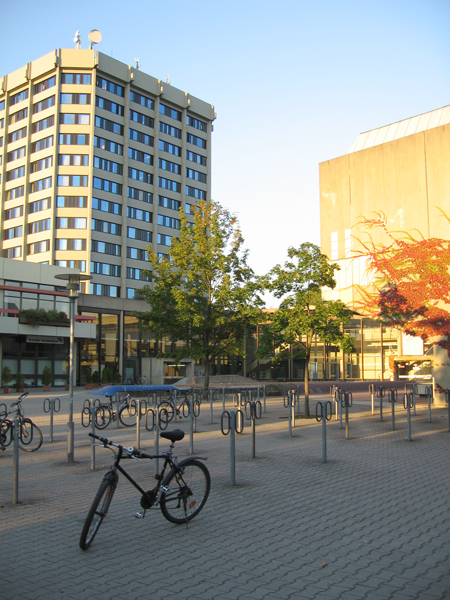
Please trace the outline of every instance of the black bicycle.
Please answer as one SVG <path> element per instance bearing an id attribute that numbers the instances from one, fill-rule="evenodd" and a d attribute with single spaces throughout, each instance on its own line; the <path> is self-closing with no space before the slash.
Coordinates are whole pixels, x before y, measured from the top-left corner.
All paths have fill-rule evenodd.
<path id="1" fill-rule="evenodd" d="M 120 406 L 118 412 L 114 409 L 113 405 L 112 396 L 108 396 L 108 402 L 102 403 L 97 398 L 94 402 L 95 414 L 95 427 L 100 430 L 104 429 L 109 425 L 111 421 L 115 422 L 118 418 L 120 423 L 127 428 L 136 425 L 136 421 L 138 402 L 132 398 L 128 393 L 124 398 L 120 400 Z M 84 401 L 81 417 L 81 424 L 86 428 L 90 426 L 92 417 L 90 401 L 88 399 Z M 145 416 L 147 408 L 147 404 L 146 400 L 140 400 L 140 418 Z"/>
<path id="2" fill-rule="evenodd" d="M 209 494 L 211 482 L 208 468 L 200 461 L 207 459 L 200 457 L 190 457 L 179 462 L 173 456 L 174 443 L 183 439 L 185 434 L 180 430 L 174 430 L 169 432 L 161 432 L 160 437 L 170 440 L 170 450 L 159 455 L 150 455 L 131 447 L 125 447 L 105 438 L 89 433 L 91 437 L 98 439 L 101 443 L 96 445 L 112 450 L 115 456 L 114 464 L 104 476 L 101 484 L 86 518 L 80 538 L 79 545 L 82 550 L 86 550 L 91 544 L 108 510 L 118 483 L 119 476 L 118 472 L 122 473 L 141 494 L 140 504 L 143 510 L 135 514 L 135 518 L 144 518 L 146 510 L 159 507 L 164 517 L 169 521 L 176 524 L 186 523 L 193 519 L 201 510 L 205 504 Z M 160 473 L 155 475 L 156 485 L 153 489 L 146 491 L 130 476 L 120 464 L 122 459 L 155 459 L 158 458 L 165 459 Z M 171 469 L 166 473 L 167 468 Z"/>
<path id="3" fill-rule="evenodd" d="M 33 423 L 31 419 L 25 417 L 23 408 L 21 404 L 23 400 L 29 393 L 25 392 L 19 397 L 17 401 L 13 402 L 10 407 L 15 409 L 15 415 L 18 419 L 19 448 L 24 451 L 29 452 L 37 451 L 41 446 L 43 442 L 43 436 L 41 431 L 38 426 Z M 9 414 L 3 403 L 0 415 L 0 448 L 3 450 L 10 445 L 14 438 L 14 419 L 8 419 Z"/>
<path id="4" fill-rule="evenodd" d="M 193 412 L 195 417 L 199 416 L 200 412 L 200 402 L 193 397 L 192 390 L 180 390 L 180 394 L 177 398 L 177 402 L 176 411 L 178 419 L 184 418 L 188 418 L 190 414 L 191 401 L 193 400 Z M 162 397 L 156 400 L 156 404 L 158 408 L 167 410 L 167 421 L 171 422 L 175 414 L 175 397 L 171 395 L 168 397 Z M 149 396 L 149 403 L 151 403 L 151 393 Z"/>

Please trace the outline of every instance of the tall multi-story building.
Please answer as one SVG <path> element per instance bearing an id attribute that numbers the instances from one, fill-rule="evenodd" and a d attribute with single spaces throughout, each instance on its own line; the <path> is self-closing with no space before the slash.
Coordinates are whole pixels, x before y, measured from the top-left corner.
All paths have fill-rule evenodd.
<path id="1" fill-rule="evenodd" d="M 144 271 L 149 268 L 146 250 L 148 245 L 161 255 L 167 254 L 172 237 L 179 235 L 181 207 L 188 214 L 197 201 L 210 199 L 211 181 L 211 134 L 215 117 L 213 106 L 135 68 L 92 49 L 58 49 L 1 78 L 0 91 L 1 229 L 1 257 L 77 269 L 93 278 L 84 286 L 78 306 L 79 311 L 94 314 L 99 338 L 81 353 L 79 375 L 83 373 L 83 365 L 100 368 L 108 363 L 121 370 L 127 370 L 127 339 L 131 342 L 128 376 L 148 371 L 135 356 L 144 341 L 136 333 L 136 323 L 131 317 L 132 310 L 145 310 L 144 302 L 134 298 L 148 280 Z"/>

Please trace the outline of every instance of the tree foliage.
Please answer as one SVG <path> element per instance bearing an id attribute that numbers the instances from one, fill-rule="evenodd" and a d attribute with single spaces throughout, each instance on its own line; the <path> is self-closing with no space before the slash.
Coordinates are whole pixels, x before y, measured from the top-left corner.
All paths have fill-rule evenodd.
<path id="1" fill-rule="evenodd" d="M 181 222 L 180 238 L 172 238 L 169 258 L 161 258 L 148 247 L 148 257 L 152 265 L 153 286 L 145 286 L 142 292 L 144 297 L 150 305 L 150 312 L 136 313 L 143 322 L 145 329 L 151 330 L 160 339 L 166 337 L 173 341 L 182 341 L 185 345 L 176 347 L 175 356 L 179 358 L 188 357 L 203 361 L 205 366 L 205 388 L 209 385 L 210 365 L 218 355 L 242 354 L 246 329 L 260 320 L 262 301 L 259 295 L 260 286 L 253 272 L 247 263 L 248 251 L 242 249 L 243 239 L 237 217 L 216 203 L 203 201 L 192 208 L 194 223 L 190 223 L 182 210 L 180 214 Z"/>
<path id="2" fill-rule="evenodd" d="M 321 288 L 326 287 L 333 289 L 336 285 L 334 274 L 340 267 L 336 264 L 330 264 L 327 257 L 320 252 L 320 248 L 310 243 L 302 243 L 298 249 L 292 247 L 288 249 L 289 260 L 282 265 L 275 266 L 268 275 L 266 286 L 273 292 L 275 297 L 282 299 L 279 309 L 272 314 L 261 338 L 257 354 L 260 358 L 271 357 L 274 362 L 291 357 L 291 347 L 294 357 L 305 359 L 305 413 L 309 417 L 309 366 L 312 343 L 315 336 L 328 343 L 336 345 L 348 351 L 352 351 L 353 345 L 350 336 L 344 334 L 341 325 L 349 320 L 352 314 L 341 301 L 326 301 L 322 299 Z"/>

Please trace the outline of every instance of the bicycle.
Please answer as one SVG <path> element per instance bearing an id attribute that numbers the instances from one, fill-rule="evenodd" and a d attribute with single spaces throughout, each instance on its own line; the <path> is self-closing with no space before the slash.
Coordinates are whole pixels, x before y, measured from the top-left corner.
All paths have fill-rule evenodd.
<path id="1" fill-rule="evenodd" d="M 190 409 L 192 397 L 192 390 L 180 391 L 181 397 L 176 408 L 177 418 L 181 419 L 183 417 L 188 418 L 190 414 Z M 160 398 L 157 402 L 157 408 L 164 409 L 167 411 L 167 422 L 171 422 L 175 414 L 175 401 L 173 395 L 166 399 Z M 200 416 L 200 402 L 195 399 L 193 406 L 194 417 Z"/>
<path id="2" fill-rule="evenodd" d="M 174 430 L 170 432 L 161 432 L 160 437 L 171 441 L 169 450 L 159 455 L 150 455 L 131 447 L 125 447 L 108 439 L 89 433 L 93 437 L 102 443 L 94 445 L 111 449 L 115 456 L 114 464 L 104 476 L 87 516 L 80 536 L 79 545 L 82 550 L 87 550 L 92 543 L 99 528 L 109 509 L 119 478 L 118 472 L 122 473 L 135 488 L 142 494 L 140 502 L 143 511 L 135 513 L 135 518 L 144 518 L 147 510 L 159 507 L 164 517 L 169 521 L 176 524 L 188 523 L 201 511 L 207 500 L 209 494 L 211 482 L 208 469 L 200 460 L 207 460 L 202 457 L 190 457 L 179 462 L 173 455 L 174 442 L 183 440 L 185 433 L 180 430 Z M 161 471 L 155 477 L 157 483 L 154 488 L 146 492 L 125 470 L 119 463 L 123 459 L 158 459 L 163 457 L 164 461 Z M 109 446 L 117 447 L 117 451 Z M 167 467 L 171 468 L 166 474 Z"/>
<path id="3" fill-rule="evenodd" d="M 37 451 L 42 445 L 43 441 L 43 436 L 41 431 L 38 426 L 33 423 L 31 419 L 25 417 L 21 404 L 24 398 L 28 396 L 28 392 L 24 392 L 18 399 L 10 405 L 10 408 L 15 408 L 15 417 L 17 417 L 19 422 L 19 448 L 24 451 L 29 452 Z M 8 419 L 9 414 L 6 410 L 6 405 L 4 410 L 3 408 L 0 415 L 1 419 L 0 426 L 0 445 L 2 451 L 10 445 L 14 438 L 14 420 Z"/>
<path id="4" fill-rule="evenodd" d="M 118 413 L 113 407 L 112 396 L 108 396 L 109 401 L 102 404 L 97 398 L 94 402 L 95 412 L 95 427 L 100 430 L 104 429 L 109 425 L 111 421 L 115 422 L 118 418 L 120 423 L 126 427 L 131 427 L 136 424 L 137 406 L 137 401 L 132 399 L 128 393 L 119 403 L 124 405 L 120 407 Z M 85 400 L 81 415 L 82 426 L 86 428 L 90 426 L 92 417 L 91 410 L 91 404 L 89 400 Z M 147 404 L 145 400 L 141 400 L 140 419 L 146 414 Z"/>

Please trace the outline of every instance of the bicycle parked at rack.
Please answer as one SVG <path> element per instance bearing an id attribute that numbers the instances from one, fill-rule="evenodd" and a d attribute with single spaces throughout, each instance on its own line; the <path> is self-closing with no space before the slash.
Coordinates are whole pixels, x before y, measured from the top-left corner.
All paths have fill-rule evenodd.
<path id="1" fill-rule="evenodd" d="M 178 419 L 184 418 L 188 418 L 190 414 L 190 404 L 193 399 L 192 390 L 180 390 L 177 399 L 177 403 L 176 410 Z M 167 422 L 171 422 L 175 414 L 175 398 L 171 394 L 168 398 L 162 397 L 156 399 L 156 406 L 160 409 L 165 409 L 167 412 Z M 200 401 L 195 398 L 193 408 L 194 416 L 199 416 L 200 412 Z M 152 396 L 150 393 L 148 399 L 150 405 L 152 402 Z"/>
<path id="2" fill-rule="evenodd" d="M 113 404 L 112 396 L 108 396 L 108 402 L 102 403 L 97 398 L 94 402 L 95 412 L 95 427 L 100 430 L 104 429 L 109 425 L 111 421 L 116 422 L 118 417 L 120 423 L 126 427 L 133 427 L 136 423 L 136 417 L 138 409 L 138 404 L 128 393 L 124 398 L 119 401 L 120 405 L 118 412 L 114 409 Z M 88 428 L 91 424 L 92 415 L 91 410 L 91 402 L 85 399 L 81 415 L 82 426 Z M 140 412 L 140 418 L 145 416 L 147 408 L 147 402 L 141 399 Z"/>
<path id="3" fill-rule="evenodd" d="M 179 462 L 173 455 L 174 443 L 184 438 L 184 432 L 180 430 L 174 430 L 170 432 L 161 432 L 160 437 L 171 441 L 169 450 L 159 455 L 150 455 L 131 447 L 125 447 L 110 440 L 90 433 L 88 434 L 101 442 L 98 446 L 111 449 L 115 456 L 114 464 L 104 476 L 101 484 L 86 518 L 80 538 L 79 545 L 82 550 L 86 550 L 91 544 L 99 528 L 109 509 L 119 478 L 120 471 L 140 493 L 141 497 L 140 503 L 143 510 L 135 514 L 135 518 L 144 518 L 147 510 L 159 507 L 164 517 L 169 521 L 176 524 L 186 523 L 193 519 L 201 510 L 205 504 L 209 494 L 211 482 L 209 471 L 202 461 L 207 459 L 200 457 L 190 457 Z M 130 476 L 120 464 L 122 459 L 158 459 L 165 459 L 160 473 L 155 475 L 156 485 L 153 489 L 146 491 Z M 168 466 L 170 470 L 166 473 Z"/>
<path id="4" fill-rule="evenodd" d="M 10 445 L 14 438 L 14 418 L 17 417 L 19 422 L 19 448 L 24 451 L 29 452 L 37 451 L 41 447 L 43 440 L 43 436 L 41 431 L 38 426 L 33 423 L 31 419 L 25 417 L 23 408 L 21 404 L 25 397 L 29 395 L 27 391 L 19 397 L 17 401 L 13 402 L 9 407 L 15 409 L 15 416 L 12 420 L 7 417 L 11 414 L 7 412 L 6 405 L 2 404 L 2 409 L 0 413 L 0 448 L 3 450 Z"/>

